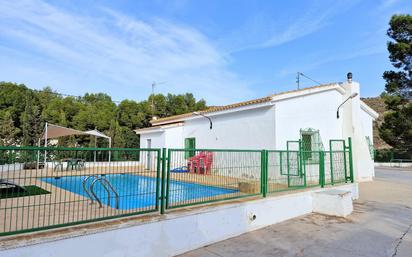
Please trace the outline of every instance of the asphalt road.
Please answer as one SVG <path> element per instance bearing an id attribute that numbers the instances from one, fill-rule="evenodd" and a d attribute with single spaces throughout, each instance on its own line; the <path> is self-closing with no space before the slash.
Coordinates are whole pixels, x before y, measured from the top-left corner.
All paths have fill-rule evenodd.
<path id="1" fill-rule="evenodd" d="M 377 168 L 375 181 L 360 184 L 360 199 L 354 203 L 354 212 L 347 218 L 339 218 L 316 214 L 311 214 L 274 225 L 192 251 L 180 256 L 182 257 L 273 257 L 277 256 L 288 257 L 348 257 L 355 256 L 364 257 L 368 256 L 373 257 L 412 257 L 412 170 L 404 170 L 389 168 Z"/>
<path id="2" fill-rule="evenodd" d="M 412 185 L 412 168 L 410 169 L 405 169 L 407 168 L 402 169 L 398 168 L 378 168 L 374 170 L 376 174 L 375 180 L 393 182 Z"/>

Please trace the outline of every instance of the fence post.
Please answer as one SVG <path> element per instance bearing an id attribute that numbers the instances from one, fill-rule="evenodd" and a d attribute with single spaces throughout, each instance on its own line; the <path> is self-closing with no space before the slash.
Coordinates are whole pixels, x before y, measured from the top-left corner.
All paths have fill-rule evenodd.
<path id="1" fill-rule="evenodd" d="M 166 168 L 166 159 L 167 161 L 166 154 L 166 148 L 162 148 L 162 152 L 161 159 L 162 163 L 161 167 L 162 169 L 161 182 L 161 195 L 160 199 L 161 207 L 161 214 L 164 214 L 165 212 L 165 186 Z"/>
<path id="2" fill-rule="evenodd" d="M 348 172 L 347 169 L 347 164 L 346 149 L 346 143 L 344 140 L 343 145 L 343 149 L 344 165 L 345 179 L 345 183 L 347 183 Z"/>
<path id="3" fill-rule="evenodd" d="M 348 138 L 349 152 L 349 162 L 350 174 L 350 178 L 352 184 L 354 181 L 353 165 L 352 150 L 352 142 L 351 137 Z"/>
<path id="4" fill-rule="evenodd" d="M 267 188 L 268 178 L 267 174 L 268 164 L 268 154 L 267 150 L 262 150 L 261 153 L 261 192 L 264 198 L 267 194 Z"/>
<path id="5" fill-rule="evenodd" d="M 323 188 L 325 184 L 325 168 L 324 151 L 320 151 L 319 154 L 319 172 L 320 186 Z"/>
<path id="6" fill-rule="evenodd" d="M 264 192 L 264 197 L 266 197 L 268 190 L 268 178 L 269 162 L 269 151 L 267 150 L 265 150 L 265 175 L 264 179 L 265 183 Z"/>
<path id="7" fill-rule="evenodd" d="M 334 181 L 333 166 L 333 153 L 332 144 L 332 140 L 329 140 L 329 144 L 330 158 L 330 167 L 331 175 L 330 173 L 331 181 L 331 185 L 334 185 Z"/>
<path id="8" fill-rule="evenodd" d="M 167 151 L 167 155 L 166 162 L 167 160 L 166 171 L 166 184 L 165 201 L 165 208 L 167 209 L 169 206 L 169 202 L 170 184 L 170 172 L 171 154 L 171 149 L 168 149 Z"/>
<path id="9" fill-rule="evenodd" d="M 162 153 L 160 149 L 159 148 L 156 152 L 157 156 L 157 160 L 156 175 L 157 176 L 156 183 L 156 211 L 160 211 L 159 210 L 161 207 L 161 205 L 159 209 L 159 200 L 161 200 L 161 188 L 162 184 L 161 179 L 161 162 L 162 158 L 161 153 Z M 140 154 L 139 157 L 140 159 Z"/>

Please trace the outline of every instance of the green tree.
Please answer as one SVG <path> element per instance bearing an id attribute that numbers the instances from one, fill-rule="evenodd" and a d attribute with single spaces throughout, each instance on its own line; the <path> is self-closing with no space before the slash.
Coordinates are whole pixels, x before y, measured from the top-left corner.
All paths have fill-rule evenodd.
<path id="1" fill-rule="evenodd" d="M 125 100 L 120 103 L 118 107 L 119 115 L 119 124 L 126 127 L 130 128 L 130 129 L 143 127 L 145 124 L 145 119 L 147 119 L 147 115 L 144 104 L 135 102 L 136 101 L 129 100 Z"/>
<path id="2" fill-rule="evenodd" d="M 1 114 L 0 115 L 0 145 L 3 146 L 9 146 L 18 144 L 18 139 L 17 135 L 20 133 L 20 129 L 16 128 L 13 121 L 10 111 L 6 111 Z"/>
<path id="3" fill-rule="evenodd" d="M 26 98 L 26 104 L 24 112 L 22 113 L 21 120 L 23 136 L 22 142 L 24 146 L 32 146 L 37 145 L 38 140 L 41 135 L 44 123 L 41 122 L 40 111 L 40 107 L 35 103 L 34 94 L 28 94 Z"/>
<path id="4" fill-rule="evenodd" d="M 384 97 L 388 110 L 384 117 L 384 121 L 379 130 L 381 137 L 390 145 L 396 149 L 405 152 L 412 152 L 412 72 L 412 15 L 393 15 L 389 23 L 390 27 L 386 34 L 392 39 L 388 43 L 387 47 L 390 54 L 389 58 L 392 64 L 397 70 L 395 71 L 386 71 L 383 76 L 386 81 Z"/>
<path id="5" fill-rule="evenodd" d="M 139 146 L 139 137 L 134 133 L 134 129 L 150 126 L 150 121 L 152 117 L 152 98 L 155 106 L 154 114 L 159 117 L 163 117 L 205 109 L 207 103 L 203 100 L 197 101 L 191 93 L 176 95 L 170 94 L 166 95 L 156 94 L 143 101 L 124 100 L 118 105 L 114 104 L 109 95 L 101 93 L 93 94 L 86 93 L 83 97 L 68 97 L 60 95 L 50 87 L 46 87 L 41 90 L 31 90 L 24 85 L 7 82 L 0 82 L 0 126 L 10 133 L 0 138 L 13 137 L 13 141 L 7 138 L 7 142 L 19 143 L 23 145 L 36 145 L 38 139 L 41 135 L 46 121 L 50 123 L 80 130 L 89 130 L 96 129 L 112 136 L 114 146 L 135 148 Z M 71 136 L 59 138 L 58 146 L 94 146 L 94 138 L 89 136 Z M 107 141 L 101 138 L 97 140 L 97 147 L 107 147 Z"/>
<path id="6" fill-rule="evenodd" d="M 0 110 L 7 110 L 9 111 L 14 123 L 14 127 L 21 128 L 21 120 L 20 118 L 25 109 L 26 104 L 25 101 L 27 94 L 31 91 L 26 86 L 22 84 L 18 84 L 7 82 L 0 82 Z M 22 137 L 22 132 L 20 129 L 20 133 L 16 137 Z"/>
<path id="7" fill-rule="evenodd" d="M 124 142 L 124 147 L 129 148 L 139 148 L 140 144 L 139 140 L 139 136 L 131 129 L 126 127 L 121 128 L 123 129 L 122 133 Z"/>
<path id="8" fill-rule="evenodd" d="M 119 125 L 118 121 L 114 120 L 112 120 L 110 124 L 110 127 L 108 131 L 108 135 L 112 138 L 112 147 L 120 148 L 125 147 L 125 142 L 124 140 L 122 127 Z"/>
<path id="9" fill-rule="evenodd" d="M 78 112 L 73 118 L 73 127 L 82 130 L 91 130 L 96 128 L 101 131 L 109 130 L 111 122 L 116 116 L 117 108 L 109 96 L 105 94 L 100 93 L 98 94 L 87 94 L 79 100 L 81 104 Z"/>

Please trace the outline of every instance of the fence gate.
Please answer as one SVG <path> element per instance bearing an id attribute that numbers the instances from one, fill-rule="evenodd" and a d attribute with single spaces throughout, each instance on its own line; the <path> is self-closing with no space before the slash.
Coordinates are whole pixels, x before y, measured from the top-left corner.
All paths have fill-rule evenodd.
<path id="1" fill-rule="evenodd" d="M 330 140 L 329 145 L 329 151 L 325 153 L 325 184 L 332 184 L 345 182 L 351 179 L 350 169 L 348 169 L 349 165 L 349 147 L 347 147 L 344 140 Z"/>
<path id="2" fill-rule="evenodd" d="M 301 141 L 287 141 L 286 162 L 286 172 L 282 172 L 282 174 L 287 176 L 288 183 L 288 187 L 301 187 L 306 185 L 306 175 L 303 169 L 302 162 Z"/>

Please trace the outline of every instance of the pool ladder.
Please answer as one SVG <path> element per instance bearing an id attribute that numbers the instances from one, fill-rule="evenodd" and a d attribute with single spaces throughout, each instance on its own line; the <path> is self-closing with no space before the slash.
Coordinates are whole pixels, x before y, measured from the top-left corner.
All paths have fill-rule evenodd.
<path id="1" fill-rule="evenodd" d="M 103 206 L 101 201 L 94 191 L 94 186 L 97 182 L 101 182 L 100 183 L 107 193 L 108 195 L 108 206 L 110 206 L 111 201 L 111 192 L 113 192 L 115 196 L 116 201 L 115 204 L 115 208 L 119 210 L 119 195 L 118 193 L 107 179 L 103 177 L 95 175 L 90 175 L 85 178 L 82 183 L 83 187 L 84 190 L 91 200 L 92 205 L 95 199 L 98 203 L 101 209 Z M 95 178 L 94 179 L 87 190 L 86 185 L 87 181 L 91 178 Z"/>

